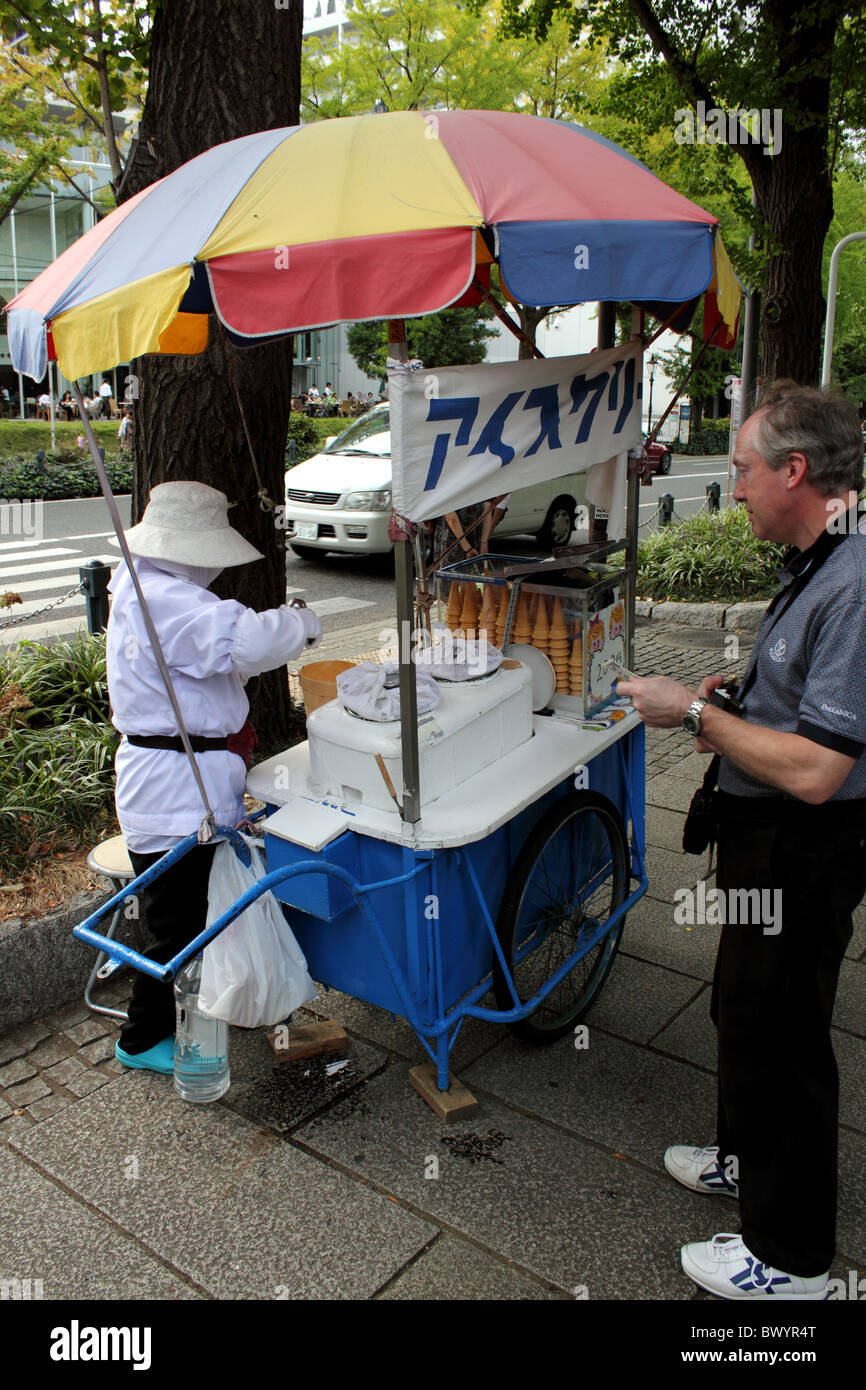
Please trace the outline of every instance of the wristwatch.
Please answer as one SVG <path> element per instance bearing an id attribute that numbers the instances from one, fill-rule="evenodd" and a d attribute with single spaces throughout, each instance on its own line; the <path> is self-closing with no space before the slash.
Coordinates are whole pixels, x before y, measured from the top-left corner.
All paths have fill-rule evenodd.
<path id="1" fill-rule="evenodd" d="M 701 717 L 704 706 L 709 702 L 705 699 L 699 696 L 691 704 L 683 717 L 682 724 L 686 733 L 694 737 L 699 737 L 701 732 Z"/>

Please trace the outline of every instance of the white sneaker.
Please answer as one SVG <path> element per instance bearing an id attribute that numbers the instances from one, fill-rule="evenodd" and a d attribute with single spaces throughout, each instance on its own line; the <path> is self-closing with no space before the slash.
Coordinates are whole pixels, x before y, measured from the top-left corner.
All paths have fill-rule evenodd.
<path id="1" fill-rule="evenodd" d="M 720 1195 L 738 1199 L 738 1184 L 727 1176 L 723 1166 L 718 1160 L 718 1147 L 690 1148 L 686 1146 L 673 1146 L 664 1153 L 664 1161 L 667 1172 L 680 1183 L 694 1191 L 712 1195 Z"/>
<path id="2" fill-rule="evenodd" d="M 748 1249 L 739 1234 L 719 1233 L 710 1241 L 685 1245 L 680 1252 L 683 1271 L 701 1287 L 711 1293 L 729 1300 L 744 1299 L 823 1300 L 827 1297 L 829 1273 L 807 1278 L 788 1274 L 760 1262 Z"/>

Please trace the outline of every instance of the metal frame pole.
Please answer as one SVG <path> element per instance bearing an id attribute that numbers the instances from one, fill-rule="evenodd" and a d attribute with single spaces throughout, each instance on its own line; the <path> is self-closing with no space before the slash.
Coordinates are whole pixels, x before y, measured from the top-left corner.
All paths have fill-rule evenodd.
<path id="1" fill-rule="evenodd" d="M 412 659 L 412 632 L 414 621 L 414 578 L 412 542 L 407 539 L 395 542 L 395 564 L 400 706 L 403 793 L 401 815 L 404 822 L 413 826 L 420 818 L 420 758 L 419 754 L 416 669 Z M 408 362 L 404 320 L 390 320 L 389 325 L 389 354 L 395 361 Z"/>
<path id="2" fill-rule="evenodd" d="M 841 252 L 847 245 L 859 240 L 866 240 L 866 230 L 847 235 L 837 243 L 832 253 L 829 270 L 824 348 L 821 386 L 826 389 L 830 386 L 832 353 L 835 327 L 835 315 L 838 280 L 839 260 Z"/>

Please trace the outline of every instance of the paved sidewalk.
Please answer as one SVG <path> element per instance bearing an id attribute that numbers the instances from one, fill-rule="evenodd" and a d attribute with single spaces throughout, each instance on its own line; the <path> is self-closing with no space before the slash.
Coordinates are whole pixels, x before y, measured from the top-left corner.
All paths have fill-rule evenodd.
<path id="1" fill-rule="evenodd" d="M 346 1067 L 329 1074 L 330 1057 L 276 1067 L 262 1032 L 231 1031 L 232 1086 L 223 1101 L 205 1108 L 184 1105 L 168 1078 L 122 1071 L 112 1057 L 116 1025 L 74 1003 L 0 1038 L 0 1280 L 36 1281 L 44 1299 L 232 1299 L 705 1300 L 679 1268 L 679 1245 L 739 1224 L 734 1203 L 712 1203 L 675 1185 L 663 1171 L 662 1152 L 671 1142 L 708 1143 L 714 1127 L 714 1040 L 707 1009 L 717 930 L 674 923 L 674 892 L 696 884 L 705 864 L 680 852 L 683 815 L 706 762 L 677 731 L 651 731 L 648 740 L 648 895 L 628 918 L 618 959 L 588 1022 L 588 1047 L 578 1050 L 570 1037 L 542 1050 L 519 1043 L 504 1028 L 475 1020 L 462 1029 L 453 1068 L 481 1103 L 472 1119 L 444 1127 L 411 1089 L 406 1074 L 423 1053 L 407 1024 L 344 995 L 323 992 L 310 1013 L 340 1019 L 349 1035 Z M 866 909 L 861 906 L 842 976 L 833 1031 L 842 1080 L 838 1254 L 833 1273 L 846 1282 L 866 1266 Z M 711 670 L 741 670 L 747 650 L 725 662 L 724 635 L 654 625 L 637 633 L 636 667 L 643 674 L 665 672 L 694 683 Z M 343 633 L 342 651 L 356 656 L 377 647 L 379 625 Z M 115 981 L 102 997 L 121 998 L 129 986 Z M 796 1039 L 782 1042 L 796 1066 Z"/>

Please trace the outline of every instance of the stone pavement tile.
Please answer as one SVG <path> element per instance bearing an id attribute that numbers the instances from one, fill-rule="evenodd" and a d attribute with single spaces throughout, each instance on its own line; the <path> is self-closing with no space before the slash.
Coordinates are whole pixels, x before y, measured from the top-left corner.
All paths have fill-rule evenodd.
<path id="1" fill-rule="evenodd" d="M 66 1084 L 67 1089 L 71 1091 L 76 1097 L 81 1098 L 107 1084 L 109 1079 L 94 1069 L 87 1069 L 82 1073 L 71 1078 Z"/>
<path id="2" fill-rule="evenodd" d="M 0 1121 L 12 1114 L 12 1108 L 8 1102 L 2 1097 L 0 1097 Z"/>
<path id="3" fill-rule="evenodd" d="M 57 1116 L 13 1137 L 13 1147 L 141 1242 L 203 1290 L 223 1299 L 368 1299 L 429 1242 L 436 1228 L 389 1200 L 237 1115 L 221 1104 L 190 1106 L 177 1097 L 170 1078 L 138 1071 L 121 1078 Z M 113 1298 L 129 1297 L 122 1270 L 115 1260 Z M 341 1103 L 352 1108 L 354 1091 Z"/>
<path id="4" fill-rule="evenodd" d="M 589 1022 L 586 1048 L 575 1048 L 570 1036 L 549 1047 L 534 1048 L 510 1036 L 498 1050 L 477 1062 L 462 1078 L 471 1091 L 488 1093 L 603 1147 L 620 1158 L 633 1159 L 663 1174 L 663 1153 L 672 1143 L 707 1143 L 715 1128 L 716 1084 L 713 1076 L 597 1030 Z"/>
<path id="5" fill-rule="evenodd" d="M 105 1015 L 91 1016 L 84 1021 L 72 1027 L 65 1029 L 63 1035 L 78 1047 L 84 1044 L 103 1037 L 109 1030 L 109 1020 Z"/>
<path id="6" fill-rule="evenodd" d="M 45 1026 L 46 1032 L 43 1036 L 49 1033 L 59 1032 L 74 1026 L 92 1017 L 91 1012 L 82 1004 L 70 1003 L 44 1017 L 40 1022 Z"/>
<path id="7" fill-rule="evenodd" d="M 648 845 L 646 856 L 646 867 L 649 884 L 646 895 L 673 904 L 682 900 L 674 896 L 678 890 L 693 890 L 706 871 L 706 857 L 683 853 L 682 849 L 674 851 Z"/>
<path id="8" fill-rule="evenodd" d="M 152 1300 L 199 1300 L 202 1295 L 104 1219 L 44 1177 L 13 1151 L 0 1149 L 0 1200 L 5 1214 L 0 1229 L 0 1269 L 4 1278 L 40 1279 L 45 1300 L 113 1301 L 120 1297 Z"/>
<path id="9" fill-rule="evenodd" d="M 862 1273 L 866 1273 L 866 1147 L 861 1134 L 841 1126 L 839 1140 L 839 1189 L 837 1223 L 837 1249 L 848 1259 L 854 1259 Z"/>
<path id="10" fill-rule="evenodd" d="M 681 1058 L 697 1066 L 715 1072 L 717 1063 L 716 1030 L 709 1017 L 710 990 L 707 984 L 698 997 L 669 1024 L 652 1038 L 651 1047 L 667 1055 Z"/>
<path id="11" fill-rule="evenodd" d="M 583 1285 L 590 1299 L 689 1298 L 693 1292 L 679 1272 L 678 1251 L 683 1238 L 689 1238 L 687 1192 L 680 1195 L 664 1179 L 601 1151 L 596 1147 L 485 1097 L 477 1114 L 455 1125 L 442 1125 L 410 1087 L 406 1067 L 400 1063 L 372 1080 L 360 1096 L 357 1092 L 297 1132 L 294 1139 L 421 1209 L 432 1221 L 439 1221 L 568 1293 Z M 438 1164 L 438 1179 L 425 1179 L 434 1158 Z"/>
<path id="12" fill-rule="evenodd" d="M 34 1048 L 41 1040 L 49 1036 L 52 1030 L 41 1020 L 40 1022 L 21 1025 L 9 1032 L 0 1036 L 0 1065 L 24 1055 Z"/>
<path id="13" fill-rule="evenodd" d="M 281 1133 L 296 1127 L 344 1092 L 359 1084 L 386 1064 L 387 1058 L 383 1051 L 350 1037 L 346 1051 L 278 1064 L 262 1030 L 231 1029 L 229 1056 L 232 1084 L 226 1097 L 226 1104 L 253 1122 Z M 343 1059 L 348 1059 L 348 1065 L 329 1075 L 328 1068 Z M 312 1022 L 305 1009 L 294 1016 L 296 1023 Z"/>
<path id="14" fill-rule="evenodd" d="M 69 1085 L 70 1081 L 86 1073 L 90 1069 L 76 1056 L 71 1056 L 46 1069 L 43 1073 L 46 1079 L 54 1084 Z"/>
<path id="15" fill-rule="evenodd" d="M 471 1244 L 451 1236 L 444 1235 L 380 1295 L 381 1301 L 430 1300 L 440 1301 L 563 1300 L 570 1295 L 549 1288 Z"/>
<path id="16" fill-rule="evenodd" d="M 684 817 L 681 813 L 649 805 L 646 810 L 646 845 L 667 849 L 673 852 L 681 852 Z"/>
<path id="17" fill-rule="evenodd" d="M 646 786 L 646 804 L 684 813 L 688 811 L 694 793 L 699 783 L 690 777 L 683 777 L 677 772 L 664 772 L 648 778 Z"/>
<path id="18" fill-rule="evenodd" d="M 318 999 L 308 1006 L 321 1017 L 335 1019 L 347 1029 L 409 1060 L 414 1064 L 430 1060 L 422 1044 L 408 1022 L 400 1017 L 393 1018 L 387 1011 L 334 990 L 322 991 Z M 453 1071 L 458 1072 L 502 1039 L 503 1025 L 470 1018 L 463 1025 L 451 1058 Z M 491 995 L 478 1002 L 485 1007 L 496 1007 Z"/>
<path id="19" fill-rule="evenodd" d="M 23 1058 L 16 1059 L 0 1069 L 0 1087 L 5 1088 L 26 1080 L 37 1074 L 37 1068 L 30 1062 L 29 1058 Z"/>
<path id="20" fill-rule="evenodd" d="M 852 939 L 845 955 L 852 959 L 866 959 L 866 902 L 853 912 L 853 932 Z"/>
<path id="21" fill-rule="evenodd" d="M 58 1035 L 42 1042 L 34 1050 L 28 1054 L 28 1061 L 42 1069 L 46 1068 L 60 1062 L 72 1054 L 75 1050 L 75 1045 L 62 1035 Z"/>
<path id="22" fill-rule="evenodd" d="M 866 1041 L 833 1027 L 832 1040 L 840 1076 L 840 1123 L 866 1134 Z"/>
<path id="23" fill-rule="evenodd" d="M 115 1057 L 115 1032 L 111 1033 L 81 1048 L 79 1055 L 92 1065 Z"/>
<path id="24" fill-rule="evenodd" d="M 857 963 L 843 959 L 833 1018 L 836 1027 L 866 1037 L 866 963 Z"/>
<path id="25" fill-rule="evenodd" d="M 50 1094 L 50 1088 L 38 1077 L 11 1088 L 5 1092 L 5 1097 L 14 1109 L 19 1109 Z"/>
<path id="26" fill-rule="evenodd" d="M 689 926 L 675 924 L 673 904 L 658 902 L 646 895 L 628 915 L 618 953 L 634 957 L 707 981 L 712 980 L 720 928 L 708 924 Z"/>
<path id="27" fill-rule="evenodd" d="M 55 1092 L 42 1099 L 37 1101 L 27 1107 L 27 1112 L 33 1119 L 38 1121 L 46 1119 L 73 1103 L 72 1097 L 60 1092 Z"/>
<path id="28" fill-rule="evenodd" d="M 630 957 L 616 955 L 610 974 L 598 999 L 588 1017 L 590 1025 L 638 1043 L 646 1043 L 692 1000 L 702 986 L 699 981 Z"/>

